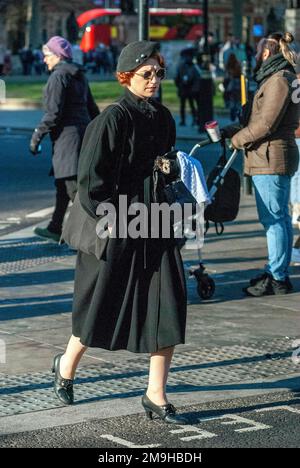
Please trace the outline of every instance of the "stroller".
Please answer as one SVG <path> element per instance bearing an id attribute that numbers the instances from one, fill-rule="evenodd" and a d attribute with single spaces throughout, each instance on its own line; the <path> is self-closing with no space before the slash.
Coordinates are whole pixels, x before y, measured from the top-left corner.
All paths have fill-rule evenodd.
<path id="1" fill-rule="evenodd" d="M 208 300 L 214 295 L 215 289 L 215 283 L 213 279 L 205 272 L 205 267 L 202 261 L 201 249 L 197 246 L 197 251 L 199 264 L 197 268 L 189 270 L 190 276 L 195 278 L 197 283 L 197 292 L 200 297 L 204 300 Z M 209 195 L 211 200 L 213 200 L 217 192 L 224 182 L 224 179 L 228 171 L 231 167 L 238 155 L 238 151 L 234 150 L 224 166 L 220 171 L 214 180 L 209 190 Z M 205 140 L 201 141 L 194 146 L 190 152 L 188 156 L 193 156 L 197 150 L 205 146 L 216 143 L 211 141 L 209 138 Z M 224 154 L 226 154 L 226 146 L 225 141 L 221 141 L 223 148 Z"/>
<path id="2" fill-rule="evenodd" d="M 197 150 L 209 145 L 217 143 L 221 143 L 223 150 L 223 154 L 219 160 L 219 163 L 222 158 L 223 163 L 217 166 L 216 176 L 213 179 L 208 192 L 210 200 L 214 201 L 218 191 L 224 183 L 224 179 L 238 155 L 238 151 L 234 149 L 228 161 L 226 157 L 226 142 L 219 131 L 217 122 L 214 121 L 207 124 L 206 130 L 210 137 L 201 141 L 195 145 L 186 158 L 193 157 Z M 177 191 L 176 184 L 180 181 L 182 185 L 180 166 L 179 162 L 178 151 L 175 150 L 157 159 L 158 170 L 168 177 L 167 187 L 171 191 L 172 195 L 168 201 L 171 204 L 179 199 L 182 195 L 179 190 L 175 195 L 173 194 Z M 206 300 L 210 299 L 214 295 L 215 289 L 215 282 L 205 271 L 205 267 L 202 261 L 201 252 L 201 241 L 197 245 L 197 249 L 199 265 L 196 269 L 192 268 L 189 271 L 190 277 L 195 277 L 197 284 L 197 292 L 201 299 Z M 186 238 L 179 245 L 181 249 L 186 243 Z M 220 232 L 217 231 L 217 234 L 222 234 L 223 230 Z M 200 238 L 196 234 L 197 240 Z"/>
<path id="3" fill-rule="evenodd" d="M 195 278 L 197 283 L 197 293 L 203 300 L 207 300 L 211 298 L 215 291 L 215 285 L 214 281 L 205 271 L 205 267 L 202 261 L 201 250 L 202 245 L 197 244 L 197 249 L 199 265 L 196 269 L 192 268 L 189 271 L 189 276 Z M 209 190 L 209 198 L 213 200 L 217 192 L 224 182 L 224 178 L 234 162 L 238 154 L 238 150 L 234 150 L 229 158 L 215 177 Z M 223 149 L 223 158 L 226 158 L 226 144 L 224 139 L 220 138 L 211 140 L 211 138 L 200 141 L 194 146 L 188 155 L 188 157 L 192 157 L 198 149 L 200 149 L 208 145 L 221 142 Z M 176 150 L 172 154 L 172 160 L 171 164 L 179 164 L 176 160 Z M 185 242 L 182 242 L 180 246 L 182 248 Z M 176 180 L 170 183 L 176 182 Z"/>

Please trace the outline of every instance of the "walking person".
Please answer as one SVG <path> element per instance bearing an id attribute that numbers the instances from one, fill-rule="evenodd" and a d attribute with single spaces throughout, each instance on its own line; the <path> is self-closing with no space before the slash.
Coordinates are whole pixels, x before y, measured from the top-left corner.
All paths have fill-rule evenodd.
<path id="1" fill-rule="evenodd" d="M 192 118 L 192 125 L 196 125 L 198 122 L 198 117 L 199 111 L 197 98 L 200 91 L 200 85 L 201 77 L 199 72 L 193 62 L 193 57 L 194 49 L 184 49 L 181 53 L 181 60 L 176 72 L 175 83 L 180 101 L 180 126 L 186 126 L 186 102 L 188 101 L 190 107 Z"/>
<path id="2" fill-rule="evenodd" d="M 185 424 L 185 420 L 168 401 L 166 393 L 166 384 L 175 344 L 184 343 L 186 316 L 186 286 L 181 256 L 174 238 L 145 238 L 132 236 L 126 238 L 110 237 L 100 259 L 79 250 L 77 258 L 72 317 L 72 334 L 64 354 L 59 354 L 54 358 L 55 390 L 57 397 L 65 404 L 73 404 L 73 380 L 77 366 L 87 347 L 97 347 L 109 350 L 126 350 L 136 353 L 150 353 L 150 366 L 148 387 L 142 399 L 142 404 L 149 419 L 155 414 L 165 422 Z M 125 195 L 129 207 L 134 203 L 142 203 L 148 207 L 153 202 L 153 169 L 155 157 L 171 150 L 175 142 L 175 124 L 170 112 L 153 97 L 165 75 L 164 60 L 157 50 L 156 43 L 148 41 L 137 41 L 128 44 L 121 52 L 117 66 L 117 79 L 125 89 L 124 95 L 119 100 L 120 105 L 108 106 L 87 128 L 81 150 L 78 180 L 78 195 L 83 209 L 96 219 L 96 213 L 100 203 L 109 201 L 117 207 L 120 199 L 116 196 L 114 178 L 118 178 L 118 196 Z M 116 225 L 123 220 L 117 217 Z"/>
<path id="3" fill-rule="evenodd" d="M 41 49 L 42 46 L 39 47 L 33 50 L 34 61 L 33 64 L 35 72 L 36 75 L 41 76 L 44 70 L 44 56 Z"/>
<path id="4" fill-rule="evenodd" d="M 241 107 L 241 65 L 237 58 L 236 58 L 235 54 L 230 54 L 226 66 L 226 83 L 227 83 L 225 91 L 227 94 L 229 105 L 230 113 L 230 117 L 231 121 L 235 121 L 240 113 Z"/>
<path id="5" fill-rule="evenodd" d="M 245 149 L 245 173 L 251 175 L 255 191 L 258 214 L 266 233 L 268 250 L 268 262 L 262 275 L 251 280 L 249 286 L 244 290 L 248 296 L 260 296 L 274 294 L 285 294 L 291 291 L 293 287 L 289 278 L 289 267 L 291 259 L 293 240 L 293 233 L 291 219 L 289 212 L 289 205 L 291 178 L 297 169 L 299 158 L 298 148 L 295 141 L 295 132 L 299 123 L 299 105 L 297 100 L 293 98 L 296 77 L 295 70 L 295 54 L 290 47 L 294 37 L 289 33 L 274 33 L 258 42 L 256 59 L 257 63 L 255 77 L 259 87 L 254 97 L 249 120 L 245 127 L 233 136 L 232 143 L 235 148 Z"/>
<path id="6" fill-rule="evenodd" d="M 4 45 L 0 42 L 0 75 L 1 77 L 4 73 L 3 71 L 4 69 L 5 61 L 6 49 Z"/>
<path id="7" fill-rule="evenodd" d="M 49 133 L 52 143 L 52 168 L 51 175 L 55 176 L 56 196 L 55 208 L 50 223 L 46 228 L 36 227 L 34 233 L 39 236 L 58 242 L 61 234 L 64 217 L 70 200 L 74 200 L 77 187 L 77 173 L 78 159 L 83 136 L 88 123 L 99 114 L 99 110 L 92 97 L 89 86 L 82 67 L 72 62 L 72 49 L 70 43 L 65 39 L 59 36 L 54 36 L 43 47 L 44 61 L 51 73 L 44 91 L 44 100 L 45 114 L 33 133 L 30 144 L 30 151 L 36 156 L 39 152 L 39 146 L 44 136 Z"/>
<path id="8" fill-rule="evenodd" d="M 22 64 L 23 71 L 23 75 L 26 76 L 31 75 L 32 67 L 33 61 L 34 63 L 34 58 L 31 45 L 29 45 L 29 47 L 24 46 L 19 52 L 20 60 Z"/>

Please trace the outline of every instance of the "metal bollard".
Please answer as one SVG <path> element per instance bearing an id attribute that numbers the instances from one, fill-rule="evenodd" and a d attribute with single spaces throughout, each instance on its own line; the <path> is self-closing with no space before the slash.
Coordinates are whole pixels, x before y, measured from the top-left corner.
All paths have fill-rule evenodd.
<path id="1" fill-rule="evenodd" d="M 252 180 L 251 176 L 249 176 L 245 175 L 243 179 L 243 187 L 244 195 L 251 195 L 253 194 L 252 185 Z"/>
<path id="2" fill-rule="evenodd" d="M 251 195 L 253 194 L 252 183 L 252 177 L 247 175 L 244 175 L 243 180 L 243 189 L 244 195 Z M 245 157 L 244 154 L 244 150 L 243 152 L 243 162 Z M 243 165 L 243 174 L 244 172 L 244 163 Z"/>
<path id="3" fill-rule="evenodd" d="M 252 184 L 252 177 L 247 175 L 244 175 L 243 180 L 243 185 L 244 195 L 253 195 Z M 243 161 L 245 161 L 245 154 L 243 157 Z M 243 173 L 244 171 L 244 164 L 243 166 Z"/>

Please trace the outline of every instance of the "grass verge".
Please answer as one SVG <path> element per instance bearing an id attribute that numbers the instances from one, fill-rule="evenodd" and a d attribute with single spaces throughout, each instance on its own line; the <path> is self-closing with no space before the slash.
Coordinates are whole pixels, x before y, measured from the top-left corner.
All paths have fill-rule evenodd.
<path id="1" fill-rule="evenodd" d="M 12 80 L 7 82 L 6 86 L 7 98 L 17 98 L 37 102 L 42 101 L 43 89 L 45 85 L 45 81 L 29 82 L 15 82 Z M 91 90 L 95 100 L 98 102 L 109 103 L 118 98 L 122 93 L 122 89 L 116 81 L 90 81 Z M 179 102 L 175 85 L 172 80 L 165 80 L 162 85 L 163 99 L 164 104 L 172 109 L 179 109 Z M 214 107 L 216 111 L 224 109 L 223 98 L 221 93 L 216 86 L 216 93 L 214 97 Z"/>

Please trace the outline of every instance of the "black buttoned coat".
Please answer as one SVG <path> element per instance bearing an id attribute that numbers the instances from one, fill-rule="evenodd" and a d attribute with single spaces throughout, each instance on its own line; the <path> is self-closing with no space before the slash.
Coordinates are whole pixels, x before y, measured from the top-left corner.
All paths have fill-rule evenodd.
<path id="1" fill-rule="evenodd" d="M 174 239 L 170 238 L 147 239 L 135 238 L 110 238 L 101 259 L 79 252 L 77 259 L 72 321 L 73 335 L 79 337 L 82 344 L 111 350 L 126 349 L 133 352 L 142 353 L 154 352 L 184 342 L 186 317 L 186 287 L 181 255 Z M 127 195 L 128 203 L 141 202 L 149 206 L 153 200 L 153 181 L 152 174 L 154 158 L 170 150 L 175 143 L 175 124 L 170 112 L 162 105 L 153 100 L 143 101 L 126 89 L 124 97 L 119 100 L 129 111 L 130 117 L 124 115 L 124 110 L 117 106 L 110 106 L 91 122 L 86 131 L 80 156 L 78 179 L 79 198 L 84 209 L 92 216 L 96 218 L 97 205 L 104 201 L 109 201 L 117 205 L 115 195 L 115 177 L 122 152 L 124 153 L 121 164 L 118 195 Z"/>
<path id="2" fill-rule="evenodd" d="M 52 162 L 53 173 L 56 179 L 66 178 L 77 175 L 78 159 L 83 136 L 88 123 L 99 114 L 99 110 L 92 97 L 88 82 L 85 76 L 83 67 L 77 64 L 66 61 L 61 61 L 54 68 L 50 75 L 44 90 L 44 102 L 45 113 L 40 123 L 37 127 L 38 134 L 42 138 L 49 132 L 53 147 Z"/>

